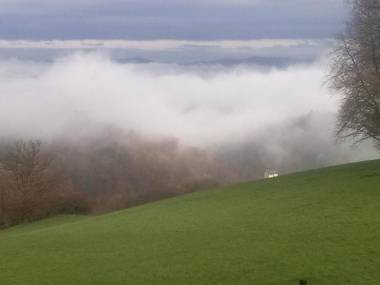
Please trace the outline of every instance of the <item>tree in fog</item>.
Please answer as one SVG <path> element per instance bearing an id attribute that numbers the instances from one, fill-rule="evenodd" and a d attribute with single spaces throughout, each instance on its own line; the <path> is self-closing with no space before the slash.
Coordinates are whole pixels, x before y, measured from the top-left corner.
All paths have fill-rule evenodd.
<path id="1" fill-rule="evenodd" d="M 334 53 L 332 65 L 330 72 L 330 83 L 332 88 L 338 91 L 342 98 L 338 121 L 338 136 L 342 138 L 352 138 L 357 142 L 368 139 L 372 139 L 380 144 L 380 0 L 354 0 L 350 2 L 351 8 L 351 17 L 343 34 L 338 37 L 338 45 Z"/>
<path id="2" fill-rule="evenodd" d="M 41 150 L 41 143 L 38 141 L 17 141 L 11 146 L 5 158 L 2 163 L 3 169 L 7 172 L 10 179 L 8 179 L 7 188 L 12 192 L 13 200 L 17 200 L 18 204 L 18 212 L 21 220 L 27 220 L 33 215 L 32 212 L 42 205 L 37 205 L 37 200 L 44 196 L 51 186 L 51 180 L 47 174 L 50 163 L 50 159 L 42 155 Z"/>
<path id="3" fill-rule="evenodd" d="M 52 155 L 42 150 L 40 141 L 16 141 L 1 147 L 0 152 L 0 227 L 6 226 L 20 222 L 30 221 L 48 216 L 53 214 L 66 213 L 72 213 L 85 211 L 87 206 L 82 196 L 74 192 L 68 180 L 61 172 L 61 170 L 52 158 Z"/>

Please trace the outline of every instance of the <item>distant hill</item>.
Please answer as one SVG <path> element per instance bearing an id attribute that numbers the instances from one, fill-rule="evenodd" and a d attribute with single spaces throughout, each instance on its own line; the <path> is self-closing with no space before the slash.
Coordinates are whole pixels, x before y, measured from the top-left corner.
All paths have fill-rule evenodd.
<path id="1" fill-rule="evenodd" d="M 310 171 L 277 178 L 248 183 L 187 195 L 101 216 L 89 217 L 73 216 L 57 217 L 33 224 L 19 226 L 0 232 L 0 284 L 58 284 L 102 285 L 107 284 L 197 284 L 235 284 L 285 285 L 297 284 L 298 279 L 308 279 L 312 285 L 348 284 L 357 285 L 380 284 L 380 170 L 380 161 L 377 160 Z"/>
<path id="2" fill-rule="evenodd" d="M 139 58 L 114 58 L 114 60 L 120 63 L 146 64 L 149 63 L 157 63 L 170 64 L 175 63 L 180 65 L 191 66 L 197 65 L 199 66 L 220 65 L 226 67 L 232 67 L 241 65 L 269 67 L 284 68 L 297 64 L 305 64 L 313 62 L 309 59 L 297 59 L 285 57 L 275 57 L 253 56 L 255 57 L 241 58 L 222 58 L 215 60 L 198 60 L 194 61 L 174 62 L 154 60 L 151 59 L 138 57 Z"/>
<path id="3" fill-rule="evenodd" d="M 114 60 L 120 63 L 125 63 L 142 64 L 153 63 L 154 61 L 150 59 L 139 57 L 135 57 L 137 58 L 114 58 Z"/>
<path id="4" fill-rule="evenodd" d="M 210 61 L 203 61 L 191 63 L 190 64 L 214 65 L 232 66 L 241 65 L 253 65 L 269 67 L 285 68 L 291 66 L 289 65 L 302 64 L 311 63 L 311 60 L 301 59 L 297 59 L 285 57 L 275 57 L 253 56 L 255 57 L 241 58 L 224 58 L 216 60 Z"/>

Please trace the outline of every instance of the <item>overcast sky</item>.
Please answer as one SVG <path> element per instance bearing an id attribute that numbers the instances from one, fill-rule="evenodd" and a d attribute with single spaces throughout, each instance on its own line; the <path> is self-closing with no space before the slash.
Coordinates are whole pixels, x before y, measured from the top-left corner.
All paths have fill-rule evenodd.
<path id="1" fill-rule="evenodd" d="M 30 39 L 34 40 L 63 39 L 126 39 L 141 40 L 164 39 L 209 40 L 224 39 L 237 39 L 241 40 L 267 38 L 328 38 L 334 36 L 340 29 L 344 21 L 345 15 L 343 0 L 0 0 L 0 39 Z"/>

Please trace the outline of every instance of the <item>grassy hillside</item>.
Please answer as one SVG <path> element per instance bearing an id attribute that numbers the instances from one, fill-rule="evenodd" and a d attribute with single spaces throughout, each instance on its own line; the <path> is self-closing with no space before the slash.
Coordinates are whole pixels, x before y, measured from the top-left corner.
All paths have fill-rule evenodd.
<path id="1" fill-rule="evenodd" d="M 278 179 L 255 182 L 183 196 L 97 217 L 58 217 L 30 225 L 20 226 L 0 232 L 0 284 L 63 284 L 99 285 L 112 284 L 190 284 L 199 285 L 224 284 L 228 285 L 241 284 L 297 284 L 297 280 L 302 278 L 310 280 L 311 284 L 356 284 L 380 284 L 380 160 L 313 171 L 282 177 Z"/>

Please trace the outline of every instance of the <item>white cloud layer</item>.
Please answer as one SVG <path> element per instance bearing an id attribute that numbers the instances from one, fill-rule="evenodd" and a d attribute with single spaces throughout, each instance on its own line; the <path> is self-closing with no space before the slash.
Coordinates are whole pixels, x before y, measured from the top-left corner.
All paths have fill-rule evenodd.
<path id="1" fill-rule="evenodd" d="M 23 133 L 28 132 L 32 135 L 46 135 L 62 131 L 74 117 L 83 114 L 94 120 L 119 126 L 128 129 L 135 129 L 145 133 L 179 137 L 183 141 L 194 144 L 207 144 L 244 136 L 272 124 L 282 122 L 288 118 L 300 116 L 311 111 L 335 112 L 337 105 L 336 101 L 321 84 L 324 77 L 323 69 L 317 64 L 307 67 L 293 67 L 286 70 L 274 70 L 265 73 L 250 69 L 240 68 L 228 71 L 220 71 L 206 77 L 194 72 L 187 72 L 178 67 L 163 65 L 121 65 L 97 54 L 84 54 L 80 53 L 48 65 L 11 61 L 2 62 L 0 69 L 0 131 L 4 133 Z"/>
<path id="2" fill-rule="evenodd" d="M 15 136 L 31 138 L 53 139 L 66 134 L 75 139 L 79 135 L 89 135 L 100 127 L 109 125 L 153 137 L 176 137 L 182 144 L 216 149 L 220 146 L 232 146 L 237 152 L 256 147 L 270 155 L 272 163 L 282 169 L 284 161 L 286 171 L 378 157 L 377 152 L 368 144 L 361 149 L 351 150 L 347 144 L 334 145 L 334 119 L 338 106 L 337 97 L 331 95 L 322 83 L 325 79 L 324 64 L 320 62 L 309 66 L 301 65 L 279 70 L 260 71 L 250 67 L 223 68 L 205 72 L 198 67 L 187 68 L 176 65 L 150 64 L 122 64 L 111 61 L 108 57 L 97 53 L 78 53 L 58 60 L 53 63 L 39 63 L 15 60 L 0 61 L 0 137 Z M 304 161 L 305 155 L 313 159 Z"/>

